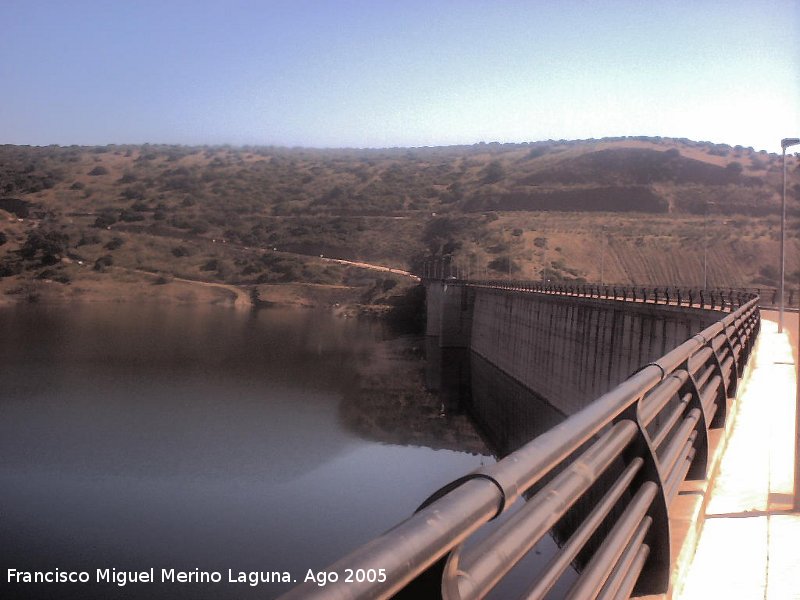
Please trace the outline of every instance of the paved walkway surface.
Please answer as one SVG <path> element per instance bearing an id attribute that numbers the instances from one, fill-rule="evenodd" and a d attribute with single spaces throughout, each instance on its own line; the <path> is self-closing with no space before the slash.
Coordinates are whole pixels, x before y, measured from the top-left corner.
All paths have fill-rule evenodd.
<path id="1" fill-rule="evenodd" d="M 705 520 L 693 559 L 682 581 L 677 583 L 673 595 L 676 600 L 738 599 L 800 600 L 800 513 L 792 513 L 796 373 L 792 345 L 786 331 L 780 334 L 772 313 L 763 313 L 762 328 L 752 362 L 751 373 L 740 393 L 735 417 L 705 511 Z M 797 313 L 787 316 L 786 329 L 792 332 L 792 343 L 797 344 Z"/>

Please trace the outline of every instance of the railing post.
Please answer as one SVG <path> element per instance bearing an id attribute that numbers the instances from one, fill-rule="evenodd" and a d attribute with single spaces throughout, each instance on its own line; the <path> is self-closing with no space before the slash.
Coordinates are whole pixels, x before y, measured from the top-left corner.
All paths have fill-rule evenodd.
<path id="1" fill-rule="evenodd" d="M 644 459 L 644 464 L 631 485 L 632 490 L 640 489 L 647 481 L 657 484 L 658 490 L 646 513 L 652 520 L 652 523 L 645 537 L 645 542 L 650 548 L 650 553 L 634 588 L 637 595 L 647 595 L 667 593 L 670 584 L 671 566 L 671 549 L 668 504 L 663 478 L 657 463 L 656 454 L 648 435 L 638 416 L 639 398 L 613 421 L 617 422 L 626 419 L 633 421 L 637 427 L 638 433 L 623 453 L 623 461 L 626 466 L 638 458 Z"/>
<path id="2" fill-rule="evenodd" d="M 697 434 L 694 444 L 695 453 L 685 479 L 701 480 L 706 477 L 708 465 L 708 451 L 709 447 L 708 438 L 709 423 L 707 423 L 706 414 L 702 404 L 701 396 L 694 374 L 690 371 L 688 358 L 679 368 L 687 373 L 687 380 L 678 392 L 678 398 L 683 397 L 686 393 L 691 396 L 684 412 L 686 414 L 695 409 L 699 409 L 699 418 L 694 430 Z"/>

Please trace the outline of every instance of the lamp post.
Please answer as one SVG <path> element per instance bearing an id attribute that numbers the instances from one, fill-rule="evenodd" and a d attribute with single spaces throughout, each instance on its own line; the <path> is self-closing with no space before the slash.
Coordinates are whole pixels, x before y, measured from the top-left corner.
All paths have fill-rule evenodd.
<path id="1" fill-rule="evenodd" d="M 781 233 L 780 297 L 779 324 L 779 332 L 783 332 L 784 296 L 785 274 L 785 221 L 786 199 L 786 148 L 800 144 L 800 138 L 785 138 L 781 140 L 782 154 L 782 173 L 783 177 L 782 204 Z M 794 490 L 793 507 L 794 511 L 800 512 L 800 360 L 795 366 L 796 372 L 795 428 L 794 477 Z M 798 334 L 800 337 L 800 316 L 798 322 Z"/>
<path id="2" fill-rule="evenodd" d="M 546 244 L 543 250 L 543 256 L 542 279 L 542 285 L 545 286 L 546 284 L 546 272 L 547 266 L 546 268 L 547 260 L 547 251 Z"/>
<path id="3" fill-rule="evenodd" d="M 711 201 L 706 201 L 705 206 L 703 228 L 703 290 L 707 290 L 707 260 L 708 242 L 707 227 L 709 207 L 715 205 L 715 202 Z"/>
<path id="4" fill-rule="evenodd" d="M 606 229 L 604 225 L 601 229 L 601 255 L 600 276 L 600 280 L 601 286 L 604 286 L 604 269 L 605 257 L 606 235 Z"/>
<path id="5" fill-rule="evenodd" d="M 800 139 L 796 138 L 785 138 L 781 140 L 782 154 L 782 167 L 783 181 L 782 202 L 781 225 L 780 267 L 780 288 L 779 293 L 780 297 L 779 310 L 779 333 L 783 333 L 784 309 L 785 268 L 785 228 L 786 206 L 786 148 L 800 144 Z"/>

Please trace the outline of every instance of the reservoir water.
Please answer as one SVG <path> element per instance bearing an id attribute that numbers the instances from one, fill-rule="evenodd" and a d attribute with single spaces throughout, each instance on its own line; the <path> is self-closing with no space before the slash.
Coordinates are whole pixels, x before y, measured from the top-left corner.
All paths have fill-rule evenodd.
<path id="1" fill-rule="evenodd" d="M 493 459 L 466 418 L 432 406 L 424 387 L 420 337 L 389 335 L 382 324 L 336 318 L 326 312 L 270 309 L 252 313 L 220 308 L 113 304 L 14 307 L 0 310 L 0 561 L 7 598 L 273 598 L 292 586 L 285 583 L 227 583 L 228 572 L 285 571 L 299 581 L 409 516 L 424 499 L 442 485 Z M 8 584 L 6 571 L 88 571 L 93 583 Z M 222 573 L 222 583 L 159 584 L 161 569 Z M 95 583 L 97 570 L 141 571 L 154 568 L 156 583 Z"/>

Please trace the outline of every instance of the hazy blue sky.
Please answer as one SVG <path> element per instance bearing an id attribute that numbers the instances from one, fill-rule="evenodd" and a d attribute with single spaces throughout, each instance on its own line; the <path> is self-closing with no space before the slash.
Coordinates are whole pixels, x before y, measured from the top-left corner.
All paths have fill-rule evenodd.
<path id="1" fill-rule="evenodd" d="M 458 0 L 286 1 L 0 0 L 0 143 L 31 144 L 179 143 L 381 147 L 587 138 L 620 135 L 659 135 L 737 144 L 779 152 L 779 138 L 800 134 L 800 0 L 585 0 Z"/>

